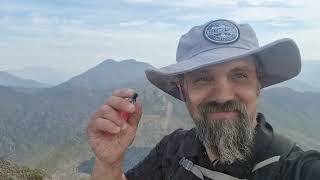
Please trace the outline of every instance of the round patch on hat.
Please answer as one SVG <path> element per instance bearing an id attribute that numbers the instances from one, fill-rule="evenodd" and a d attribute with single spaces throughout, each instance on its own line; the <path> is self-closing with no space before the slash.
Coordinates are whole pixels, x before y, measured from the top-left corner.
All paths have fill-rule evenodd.
<path id="1" fill-rule="evenodd" d="M 219 44 L 227 44 L 236 42 L 239 39 L 240 35 L 238 27 L 232 22 L 227 20 L 222 19 L 220 20 L 211 21 L 205 28 L 204 31 L 204 37 L 208 40 L 214 43 Z"/>

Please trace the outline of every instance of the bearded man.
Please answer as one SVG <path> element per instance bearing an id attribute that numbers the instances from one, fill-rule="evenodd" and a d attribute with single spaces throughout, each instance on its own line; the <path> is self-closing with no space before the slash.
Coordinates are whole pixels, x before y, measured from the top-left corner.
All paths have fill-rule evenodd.
<path id="1" fill-rule="evenodd" d="M 299 50 L 294 41 L 290 39 L 281 39 L 264 46 L 260 47 L 254 31 L 249 24 L 238 24 L 234 21 L 219 19 L 194 27 L 180 39 L 176 56 L 177 63 L 160 69 L 152 68 L 146 70 L 146 75 L 150 82 L 165 92 L 180 100 L 184 101 L 196 127 L 190 130 L 179 129 L 163 138 L 143 161 L 127 172 L 123 174 L 122 163 L 125 152 L 134 139 L 142 112 L 141 103 L 132 104 L 124 99 L 133 96 L 134 90 L 128 89 L 115 91 L 102 107 L 97 110 L 91 118 L 87 128 L 87 132 L 92 149 L 97 157 L 92 175 L 92 180 L 124 179 L 141 180 L 147 179 L 154 180 L 195 180 L 199 179 L 230 180 L 250 179 L 257 180 L 295 180 L 310 180 L 320 179 L 320 153 L 316 151 L 304 151 L 289 139 L 275 133 L 263 114 L 257 112 L 257 102 L 261 89 L 290 79 L 298 75 L 301 69 L 301 60 Z M 119 111 L 125 111 L 131 113 L 127 122 L 122 120 Z"/>

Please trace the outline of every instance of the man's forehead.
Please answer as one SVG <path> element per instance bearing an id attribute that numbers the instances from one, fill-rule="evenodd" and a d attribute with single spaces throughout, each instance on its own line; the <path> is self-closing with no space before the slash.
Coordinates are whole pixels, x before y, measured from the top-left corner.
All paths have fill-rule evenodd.
<path id="1" fill-rule="evenodd" d="M 254 58 L 244 58 L 243 59 L 239 59 L 222 63 L 212 65 L 195 70 L 189 73 L 187 73 L 191 75 L 198 74 L 213 72 L 219 70 L 224 69 L 228 71 L 236 69 L 242 70 L 240 69 L 247 70 L 254 70 L 255 68 Z"/>

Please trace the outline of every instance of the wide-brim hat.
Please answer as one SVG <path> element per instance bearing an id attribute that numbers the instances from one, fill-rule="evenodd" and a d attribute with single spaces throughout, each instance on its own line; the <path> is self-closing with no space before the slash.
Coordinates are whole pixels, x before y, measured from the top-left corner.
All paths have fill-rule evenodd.
<path id="1" fill-rule="evenodd" d="M 191 30 L 180 38 L 179 44 L 177 49 L 176 58 L 177 63 L 161 68 L 148 68 L 145 72 L 149 81 L 157 87 L 176 98 L 181 100 L 180 97 L 179 90 L 176 84 L 177 76 L 186 73 L 205 67 L 238 59 L 254 55 L 261 66 L 261 79 L 260 77 L 261 88 L 263 88 L 285 81 L 294 77 L 300 73 L 301 69 L 301 59 L 298 47 L 295 42 L 291 39 L 286 38 L 275 41 L 260 47 L 254 31 L 249 24 L 237 24 L 232 21 L 221 19 L 219 20 L 211 21 L 200 26 L 193 27 Z"/>

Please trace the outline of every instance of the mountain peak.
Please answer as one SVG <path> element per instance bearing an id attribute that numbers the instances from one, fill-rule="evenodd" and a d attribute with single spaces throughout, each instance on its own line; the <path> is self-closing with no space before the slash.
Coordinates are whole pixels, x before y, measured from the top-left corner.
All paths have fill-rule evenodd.
<path id="1" fill-rule="evenodd" d="M 81 74 L 71 79 L 68 83 L 74 85 L 74 86 L 92 88 L 92 87 L 100 89 L 104 88 L 102 89 L 114 87 L 123 83 L 130 82 L 134 82 L 138 79 L 145 79 L 145 73 L 144 73 L 147 68 L 151 66 L 150 64 L 143 62 L 137 61 L 134 59 L 128 59 L 120 61 L 116 61 L 112 59 L 107 59 L 102 62 L 96 66 Z"/>
<path id="2" fill-rule="evenodd" d="M 139 62 L 134 59 L 126 59 L 119 62 L 125 63 L 136 62 Z"/>
<path id="3" fill-rule="evenodd" d="M 110 63 L 117 62 L 113 59 L 107 59 L 102 62 L 103 63 Z"/>
<path id="4" fill-rule="evenodd" d="M 138 61 L 134 59 L 126 59 L 118 61 L 117 61 L 113 59 L 107 59 L 105 60 L 99 64 L 98 65 L 98 66 L 103 64 L 107 64 L 120 63 L 137 63 L 138 62 L 139 64 L 139 61 Z"/>
<path id="5" fill-rule="evenodd" d="M 103 69 L 107 68 L 110 69 L 117 68 L 115 69 L 123 68 L 127 69 L 134 68 L 144 67 L 145 68 L 153 66 L 149 64 L 144 62 L 138 61 L 134 59 L 126 59 L 118 61 L 113 59 L 107 59 L 103 61 L 96 66 L 91 69 L 87 70 L 89 71 L 93 69 Z"/>

